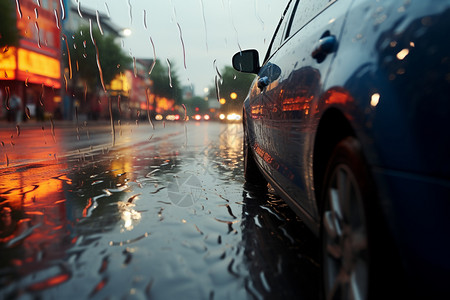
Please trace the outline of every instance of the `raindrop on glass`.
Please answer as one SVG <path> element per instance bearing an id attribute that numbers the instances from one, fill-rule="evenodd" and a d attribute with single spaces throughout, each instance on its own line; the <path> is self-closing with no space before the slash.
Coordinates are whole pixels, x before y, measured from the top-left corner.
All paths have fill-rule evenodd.
<path id="1" fill-rule="evenodd" d="M 55 10 L 54 8 L 54 13 L 56 25 L 57 28 L 60 29 L 59 18 L 57 12 L 56 8 Z"/>
<path id="2" fill-rule="evenodd" d="M 40 30 L 39 27 L 38 22 L 35 22 L 35 29 L 36 27 L 38 42 L 37 40 L 38 44 L 38 47 L 41 48 L 40 34 Z"/>
<path id="3" fill-rule="evenodd" d="M 104 2 L 107 13 L 108 17 L 110 17 L 110 11 L 108 6 L 106 2 L 105 3 Z"/>
<path id="4" fill-rule="evenodd" d="M 172 88 L 173 87 L 172 84 L 171 69 L 171 65 L 169 59 L 166 59 L 168 67 L 168 72 L 169 82 L 169 86 Z"/>
<path id="5" fill-rule="evenodd" d="M 96 16 L 97 24 L 101 34 L 101 35 L 105 34 L 103 32 L 102 26 L 101 28 L 100 18 L 98 10 L 96 10 Z"/>
<path id="6" fill-rule="evenodd" d="M 61 0 L 60 1 L 61 12 L 62 16 L 61 19 L 64 20 L 65 18 L 65 6 L 63 2 L 65 1 Z"/>
<path id="7" fill-rule="evenodd" d="M 81 12 L 80 1 L 76 1 L 79 3 L 77 3 L 77 7 L 78 13 L 81 18 L 83 18 L 83 16 Z"/>
<path id="8" fill-rule="evenodd" d="M 16 0 L 16 4 L 17 10 L 18 13 L 20 18 L 22 18 L 22 12 L 20 7 L 20 3 L 19 0 Z"/>
<path id="9" fill-rule="evenodd" d="M 184 67 L 186 70 L 186 56 L 184 43 L 182 33 L 181 27 L 177 21 L 177 24 L 179 31 L 180 38 L 182 46 L 183 53 Z"/>
<path id="10" fill-rule="evenodd" d="M 156 63 L 156 55 L 155 46 L 151 37 L 150 36 L 150 41 L 152 45 L 154 57 L 153 61 L 148 74 L 150 75 L 151 74 Z"/>

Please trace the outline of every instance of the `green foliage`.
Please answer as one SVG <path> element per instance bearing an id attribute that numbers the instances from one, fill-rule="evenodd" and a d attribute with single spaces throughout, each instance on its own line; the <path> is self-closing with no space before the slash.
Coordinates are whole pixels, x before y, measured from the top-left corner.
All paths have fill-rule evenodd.
<path id="1" fill-rule="evenodd" d="M 226 102 L 224 105 L 221 105 L 221 111 L 228 112 L 240 112 L 242 109 L 242 104 L 249 91 L 250 86 L 256 75 L 251 74 L 243 73 L 236 71 L 233 67 L 229 66 L 225 66 L 221 72 L 222 78 L 221 83 L 219 78 L 217 79 L 219 84 L 218 93 L 220 98 L 224 98 Z M 217 99 L 217 90 L 215 86 L 210 88 L 210 95 L 213 99 Z M 237 98 L 232 100 L 230 96 L 233 92 L 237 94 Z"/>
<path id="2" fill-rule="evenodd" d="M 169 66 L 167 62 L 162 63 L 159 59 L 156 59 L 156 63 L 150 75 L 150 79 L 151 79 L 153 83 L 151 92 L 161 97 L 165 97 L 169 99 L 174 99 L 176 104 L 181 104 L 182 98 L 182 93 L 179 80 L 175 70 L 175 66 L 173 62 L 170 63 L 170 79 L 169 76 Z"/>
<path id="3" fill-rule="evenodd" d="M 97 61 L 97 49 L 98 51 L 98 58 L 101 67 L 103 79 L 105 85 L 109 84 L 119 73 L 131 68 L 132 58 L 124 54 L 120 46 L 114 42 L 115 37 L 110 35 L 102 35 L 98 29 L 94 29 L 92 34 L 95 44 L 93 42 L 90 35 L 89 27 L 83 25 L 73 37 L 68 39 L 74 76 L 74 80 L 78 78 L 87 83 L 88 87 L 92 90 L 102 87 L 100 73 Z M 78 60 L 78 69 L 80 70 L 76 71 L 76 66 Z"/>
<path id="4" fill-rule="evenodd" d="M 208 101 L 205 101 L 205 99 L 201 97 L 195 96 L 193 97 L 185 100 L 184 103 L 186 106 L 187 110 L 189 114 L 193 114 L 197 112 L 200 113 L 207 113 L 209 108 Z"/>
<path id="5" fill-rule="evenodd" d="M 2 0 L 0 3 L 0 47 L 9 46 L 17 46 L 19 39 L 19 32 L 17 28 L 16 21 L 16 16 L 15 7 L 13 1 L 7 0 L 6 1 Z"/>

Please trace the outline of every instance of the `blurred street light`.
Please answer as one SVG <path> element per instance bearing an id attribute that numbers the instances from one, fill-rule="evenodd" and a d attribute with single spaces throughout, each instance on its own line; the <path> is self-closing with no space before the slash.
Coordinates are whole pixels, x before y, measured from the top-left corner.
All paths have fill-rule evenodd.
<path id="1" fill-rule="evenodd" d="M 122 36 L 127 37 L 131 35 L 132 34 L 132 30 L 128 28 L 126 28 L 121 31 Z"/>

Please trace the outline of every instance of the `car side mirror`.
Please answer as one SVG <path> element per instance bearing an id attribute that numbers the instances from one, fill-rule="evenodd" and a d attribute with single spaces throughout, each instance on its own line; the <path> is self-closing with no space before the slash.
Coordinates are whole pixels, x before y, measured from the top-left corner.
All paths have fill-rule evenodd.
<path id="1" fill-rule="evenodd" d="M 256 74 L 259 72 L 260 68 L 259 59 L 259 55 L 257 50 L 251 49 L 252 50 L 247 50 L 241 51 L 235 54 L 232 59 L 232 64 L 234 68 L 238 71 L 246 73 L 251 73 Z"/>

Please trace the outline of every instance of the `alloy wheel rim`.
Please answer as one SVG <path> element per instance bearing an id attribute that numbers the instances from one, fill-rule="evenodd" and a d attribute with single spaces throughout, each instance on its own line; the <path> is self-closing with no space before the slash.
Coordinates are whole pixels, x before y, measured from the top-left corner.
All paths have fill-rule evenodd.
<path id="1" fill-rule="evenodd" d="M 358 300 L 367 298 L 368 278 L 368 267 L 367 224 L 363 208 L 362 196 L 356 179 L 352 171 L 347 165 L 342 164 L 335 167 L 327 189 L 327 202 L 323 217 L 323 253 L 325 292 L 327 299 L 351 299 Z"/>

